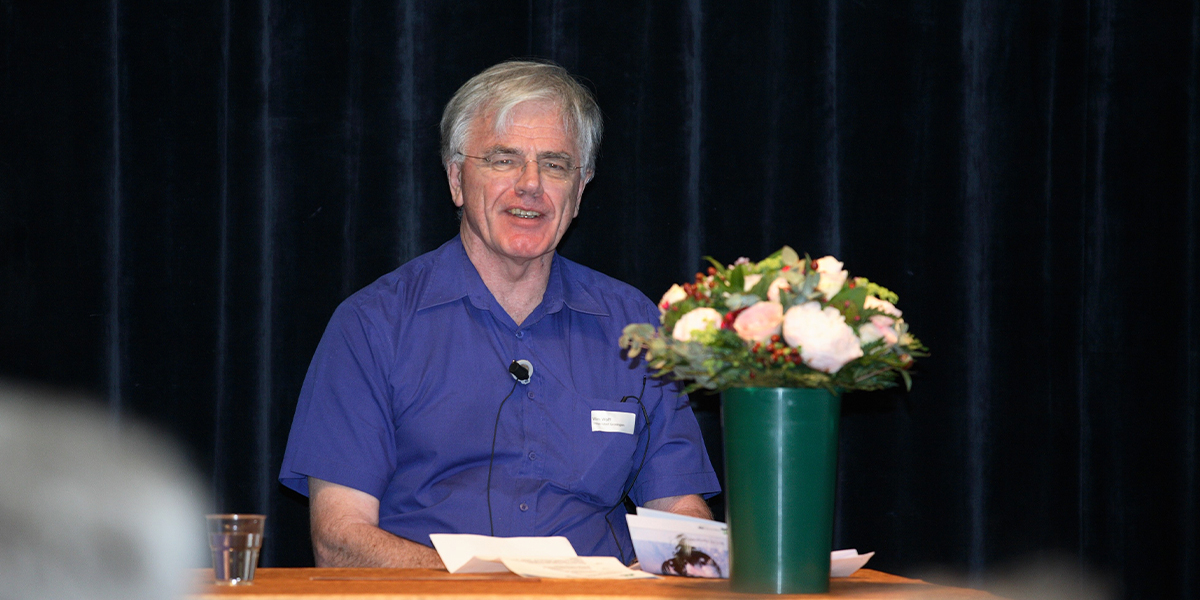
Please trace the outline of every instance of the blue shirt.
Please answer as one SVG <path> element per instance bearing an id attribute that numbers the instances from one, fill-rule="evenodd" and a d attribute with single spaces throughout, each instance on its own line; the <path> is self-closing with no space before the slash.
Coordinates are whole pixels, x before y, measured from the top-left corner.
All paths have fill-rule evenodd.
<path id="1" fill-rule="evenodd" d="M 713 495 L 720 490 L 693 414 L 677 388 L 647 377 L 645 366 L 629 362 L 617 343 L 625 324 L 658 321 L 658 308 L 636 289 L 555 254 L 542 302 L 519 327 L 489 292 L 457 237 L 436 250 L 416 258 L 348 298 L 336 310 L 315 353 L 302 388 L 280 475 L 281 483 L 305 495 L 309 476 L 364 491 L 380 500 L 379 527 L 401 537 L 430 546 L 430 532 L 489 534 L 488 471 L 496 432 L 490 488 L 491 516 L 496 536 L 561 535 L 568 538 L 580 554 L 633 557 L 620 496 L 627 487 L 636 505 L 661 497 L 689 494 Z M 597 411 L 622 413 L 635 424 L 632 434 L 593 425 Z M 526 359 L 535 366 L 529 385 L 516 384 L 507 368 L 513 359 Z M 608 523 L 622 545 L 619 553 Z"/>

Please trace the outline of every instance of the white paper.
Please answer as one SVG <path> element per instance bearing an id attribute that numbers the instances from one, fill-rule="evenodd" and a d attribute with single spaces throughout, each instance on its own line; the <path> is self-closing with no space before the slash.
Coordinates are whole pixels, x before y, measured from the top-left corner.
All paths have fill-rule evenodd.
<path id="1" fill-rule="evenodd" d="M 831 577 L 839 578 L 844 577 L 848 577 L 858 570 L 863 567 L 874 554 L 874 551 L 864 554 L 858 554 L 856 549 L 848 549 L 835 551 L 831 553 Z"/>
<path id="2" fill-rule="evenodd" d="M 576 557 L 576 553 L 573 547 L 565 537 L 513 537 L 507 538 L 468 534 L 430 534 L 430 538 L 449 573 L 474 573 L 505 572 L 509 570 L 502 562 L 501 558 L 553 558 Z"/>
<path id="3" fill-rule="evenodd" d="M 595 557 L 577 557 L 547 558 L 502 558 L 502 562 L 512 572 L 525 577 L 586 579 L 629 579 L 656 578 L 656 576 L 639 570 L 633 570 L 624 566 L 617 558 L 611 556 Z"/>
<path id="4" fill-rule="evenodd" d="M 656 510 L 644 507 L 637 507 L 637 512 L 635 516 L 640 517 L 655 518 L 688 522 L 708 527 L 716 526 L 727 530 L 727 524 L 722 522 L 683 515 L 666 511 Z"/>
<path id="5" fill-rule="evenodd" d="M 592 431 L 625 433 L 631 435 L 635 433 L 636 418 L 636 414 L 616 411 L 592 410 L 591 413 L 591 419 Z"/>

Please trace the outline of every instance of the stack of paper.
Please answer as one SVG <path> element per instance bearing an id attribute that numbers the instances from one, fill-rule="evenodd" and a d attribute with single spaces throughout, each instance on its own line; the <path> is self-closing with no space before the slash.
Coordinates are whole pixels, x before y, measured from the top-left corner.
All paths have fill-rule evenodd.
<path id="1" fill-rule="evenodd" d="M 729 576 L 729 549 L 727 524 L 639 507 L 637 515 L 627 515 L 630 532 L 641 569 L 646 572 L 697 577 L 724 578 Z M 831 577 L 847 577 L 866 564 L 875 552 L 860 555 L 853 549 L 835 551 L 831 553 Z"/>
<path id="2" fill-rule="evenodd" d="M 639 507 L 636 515 L 628 514 L 626 516 L 638 561 L 643 571 L 668 575 L 681 575 L 695 577 L 720 578 L 729 577 L 729 561 L 727 527 L 724 523 Z"/>

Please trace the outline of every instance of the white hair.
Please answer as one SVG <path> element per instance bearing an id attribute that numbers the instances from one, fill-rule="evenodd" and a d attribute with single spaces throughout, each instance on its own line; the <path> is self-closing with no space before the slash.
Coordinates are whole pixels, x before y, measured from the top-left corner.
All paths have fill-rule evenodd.
<path id="1" fill-rule="evenodd" d="M 118 431 L 101 408 L 77 399 L 69 401 L 57 394 L 0 384 L 0 537 L 0 596 L 16 600 L 53 599 L 102 600 L 161 600 L 179 598 L 191 588 L 189 569 L 207 564 L 199 483 L 171 445 L 136 424 L 123 423 Z"/>
<path id="2" fill-rule="evenodd" d="M 507 61 L 486 69 L 463 84 L 446 105 L 440 125 L 442 162 L 444 167 L 456 162 L 460 163 L 469 131 L 476 118 L 489 114 L 494 115 L 493 125 L 499 133 L 508 126 L 511 111 L 519 104 L 530 101 L 549 101 L 559 108 L 566 130 L 574 136 L 584 171 L 593 171 L 603 129 L 601 112 L 589 90 L 578 82 L 563 68 L 553 63 L 528 61 Z"/>

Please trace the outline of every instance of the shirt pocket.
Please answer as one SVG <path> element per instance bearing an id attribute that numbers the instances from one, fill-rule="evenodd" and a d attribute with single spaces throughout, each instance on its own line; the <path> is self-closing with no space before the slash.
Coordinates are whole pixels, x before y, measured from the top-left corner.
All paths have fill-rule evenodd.
<path id="1" fill-rule="evenodd" d="M 637 403 L 576 396 L 571 415 L 571 434 L 566 445 L 571 449 L 562 476 L 567 480 L 559 482 L 575 493 L 597 504 L 610 505 L 618 502 L 630 476 L 636 468 L 645 446 L 643 439 L 645 419 Z M 603 411 L 595 416 L 603 420 L 604 413 L 625 413 L 633 416 L 634 432 L 594 430 L 593 417 L 596 411 Z M 599 429 L 624 429 L 610 425 Z M 623 421 L 619 415 L 611 415 L 617 422 Z"/>

